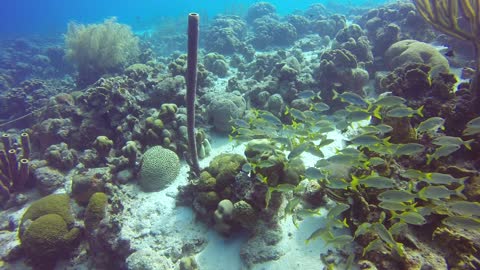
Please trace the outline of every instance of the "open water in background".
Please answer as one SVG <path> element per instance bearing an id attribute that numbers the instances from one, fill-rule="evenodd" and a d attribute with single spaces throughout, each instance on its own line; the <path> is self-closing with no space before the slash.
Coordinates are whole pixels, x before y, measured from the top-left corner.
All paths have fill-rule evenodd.
<path id="1" fill-rule="evenodd" d="M 158 24 L 173 19 L 180 18 L 193 11 L 200 13 L 203 19 L 213 18 L 217 13 L 243 15 L 251 4 L 259 1 L 249 0 L 240 1 L 236 0 L 0 0 L 0 38 L 39 35 L 46 35 L 57 36 L 66 32 L 68 22 L 72 20 L 81 23 L 91 23 L 102 22 L 105 18 L 116 16 L 119 22 L 128 24 L 136 31 L 155 28 Z M 384 0 L 307 0 L 273 0 L 269 2 L 276 6 L 277 12 L 281 15 L 289 14 L 296 10 L 304 10 L 313 3 L 320 3 L 330 6 L 345 4 L 349 6 L 370 6 L 388 2 Z"/>

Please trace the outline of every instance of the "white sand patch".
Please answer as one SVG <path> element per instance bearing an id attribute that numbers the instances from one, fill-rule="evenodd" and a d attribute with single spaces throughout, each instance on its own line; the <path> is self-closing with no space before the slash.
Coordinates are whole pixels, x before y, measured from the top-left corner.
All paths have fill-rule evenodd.
<path id="1" fill-rule="evenodd" d="M 211 270 L 219 269 L 240 270 L 245 268 L 240 257 L 240 252 L 241 246 L 245 243 L 247 239 L 245 235 L 240 235 L 233 237 L 226 238 L 220 235 L 216 231 L 210 230 L 207 234 L 208 244 L 204 250 L 195 257 L 200 269 L 213 269 Z"/>

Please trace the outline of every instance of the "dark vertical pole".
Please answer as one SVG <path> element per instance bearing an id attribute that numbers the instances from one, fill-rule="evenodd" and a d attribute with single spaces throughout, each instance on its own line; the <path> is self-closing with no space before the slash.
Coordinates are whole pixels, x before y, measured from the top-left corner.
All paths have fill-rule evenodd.
<path id="1" fill-rule="evenodd" d="M 480 43 L 474 41 L 473 43 L 476 62 L 476 68 L 474 76 L 471 81 L 470 84 L 470 90 L 471 92 L 477 100 L 477 104 L 479 100 L 480 102 L 480 47 L 479 49 Z"/>
<path id="2" fill-rule="evenodd" d="M 186 73 L 187 85 L 186 103 L 187 107 L 187 125 L 190 160 L 191 171 L 195 176 L 199 176 L 200 172 L 200 167 L 199 167 L 195 134 L 195 105 L 197 81 L 197 53 L 198 49 L 199 15 L 196 13 L 190 13 L 188 17 L 188 43 L 187 66 L 187 75 Z"/>

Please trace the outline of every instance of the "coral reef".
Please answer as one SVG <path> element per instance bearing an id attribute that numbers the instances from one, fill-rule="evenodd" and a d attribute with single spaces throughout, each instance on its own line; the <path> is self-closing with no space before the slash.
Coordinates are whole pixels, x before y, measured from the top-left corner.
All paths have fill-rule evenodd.
<path id="1" fill-rule="evenodd" d="M 314 78 L 318 79 L 320 85 L 327 89 L 337 89 L 338 92 L 341 89 L 361 93 L 369 78 L 369 75 L 367 71 L 358 66 L 356 56 L 346 49 L 334 49 L 332 50 L 328 50 L 323 53 L 320 60 L 320 64 L 314 71 Z M 322 97 L 326 99 L 331 99 L 334 94 L 330 91 L 322 91 Z"/>
<path id="2" fill-rule="evenodd" d="M 253 22 L 254 35 L 251 41 L 250 41 L 254 48 L 259 49 L 264 49 L 270 46 L 283 46 L 292 45 L 297 38 L 297 33 L 295 27 L 291 24 L 287 22 L 281 22 L 274 18 L 268 16 L 264 16 L 257 19 Z"/>
<path id="3" fill-rule="evenodd" d="M 71 23 L 64 39 L 46 38 L 5 39 L 0 42 L 0 127 L 3 132 L 0 148 L 0 269 L 28 268 L 52 268 L 59 262 L 68 269 L 202 269 L 212 248 L 231 240 L 246 268 L 284 268 L 295 255 L 295 268 L 349 269 L 353 263 L 364 269 L 479 269 L 479 156 L 480 110 L 478 104 L 476 58 L 470 45 L 479 39 L 471 34 L 478 16 L 468 1 L 441 0 L 442 5 L 433 6 L 431 1 L 383 3 L 372 8 L 354 3 L 348 6 L 341 3 L 318 4 L 287 14 L 267 2 L 256 2 L 248 8 L 233 5 L 231 15 L 206 16 L 200 32 L 197 98 L 194 112 L 196 131 L 188 132 L 185 90 L 187 73 L 186 36 L 179 31 L 177 18 L 164 19 L 150 31 L 135 33 L 112 18 L 99 24 L 85 25 Z M 215 154 L 198 174 L 188 175 L 182 159 L 189 163 L 187 134 L 198 146 L 199 159 Z M 146 23 L 139 16 L 137 28 Z M 445 33 L 439 35 L 429 24 Z"/>
<path id="4" fill-rule="evenodd" d="M 229 16 L 217 16 L 206 32 L 205 41 L 205 49 L 210 52 L 215 52 L 227 55 L 235 53 L 246 53 L 247 51 L 245 40 L 246 30 L 246 24 L 240 17 L 231 15 Z"/>
<path id="5" fill-rule="evenodd" d="M 246 21 L 249 23 L 253 23 L 255 20 L 264 16 L 272 15 L 276 13 L 276 7 L 271 4 L 267 2 L 259 2 L 250 6 L 248 9 L 246 17 Z"/>
<path id="6" fill-rule="evenodd" d="M 234 93 L 225 93 L 221 96 L 212 96 L 210 101 L 208 105 L 208 116 L 212 123 L 216 131 L 227 133 L 231 131 L 232 124 L 230 119 L 237 119 L 242 117 L 246 108 L 246 102 L 242 96 Z"/>

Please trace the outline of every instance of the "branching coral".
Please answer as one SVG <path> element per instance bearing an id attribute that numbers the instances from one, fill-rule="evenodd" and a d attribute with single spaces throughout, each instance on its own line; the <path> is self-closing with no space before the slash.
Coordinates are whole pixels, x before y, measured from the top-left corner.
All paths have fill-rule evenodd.
<path id="1" fill-rule="evenodd" d="M 139 51 L 138 44 L 138 40 L 128 26 L 117 23 L 115 18 L 105 20 L 102 24 L 83 25 L 71 22 L 68 26 L 68 31 L 65 36 L 66 50 L 66 57 L 78 68 L 79 74 L 79 83 L 84 84 L 92 83 L 105 73 L 114 71 L 121 68 L 138 55 Z"/>

